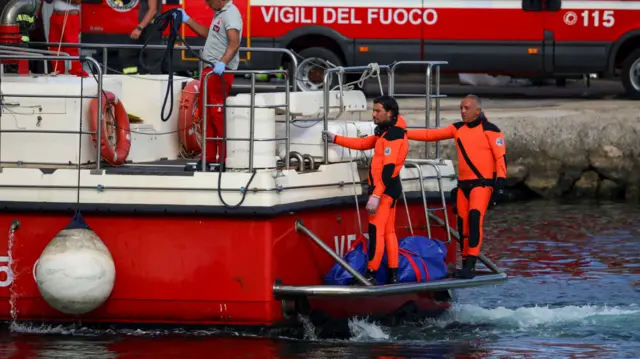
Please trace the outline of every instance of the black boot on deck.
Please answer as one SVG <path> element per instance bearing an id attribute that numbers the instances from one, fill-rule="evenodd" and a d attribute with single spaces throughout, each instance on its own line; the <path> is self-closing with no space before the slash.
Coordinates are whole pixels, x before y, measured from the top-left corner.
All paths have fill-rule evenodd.
<path id="1" fill-rule="evenodd" d="M 463 266 L 461 270 L 457 270 L 455 274 L 455 278 L 464 279 L 473 279 L 475 276 L 475 267 L 477 259 L 477 257 L 473 256 L 468 256 L 466 260 L 463 261 Z"/>
<path id="2" fill-rule="evenodd" d="M 390 276 L 388 282 L 388 284 L 396 284 L 398 283 L 397 274 L 397 268 L 390 268 Z"/>
<path id="3" fill-rule="evenodd" d="M 377 285 L 376 274 L 377 276 L 377 271 L 375 271 L 367 270 L 365 277 L 372 285 Z"/>
<path id="4" fill-rule="evenodd" d="M 467 262 L 467 258 L 466 257 L 462 257 L 462 261 L 461 262 L 462 264 L 461 269 L 459 269 L 455 268 L 455 265 L 451 265 L 453 266 L 452 270 L 448 273 L 448 277 L 451 278 L 457 278 L 458 274 L 462 271 L 462 268 L 464 268 Z"/>

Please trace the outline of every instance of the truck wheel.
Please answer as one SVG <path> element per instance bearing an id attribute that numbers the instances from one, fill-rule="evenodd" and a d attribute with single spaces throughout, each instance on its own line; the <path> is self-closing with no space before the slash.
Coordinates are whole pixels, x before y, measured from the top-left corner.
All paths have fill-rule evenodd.
<path id="1" fill-rule="evenodd" d="M 640 100 L 640 49 L 636 49 L 623 61 L 621 75 L 622 83 L 625 89 L 628 96 L 632 99 Z"/>
<path id="2" fill-rule="evenodd" d="M 298 63 L 297 72 L 295 81 L 298 88 L 302 91 L 315 91 L 323 89 L 323 85 L 325 70 L 334 67 L 343 66 L 342 60 L 332 51 L 326 48 L 320 47 L 313 47 L 304 49 L 298 53 L 304 59 Z M 332 87 L 338 84 L 337 76 L 332 76 Z"/>

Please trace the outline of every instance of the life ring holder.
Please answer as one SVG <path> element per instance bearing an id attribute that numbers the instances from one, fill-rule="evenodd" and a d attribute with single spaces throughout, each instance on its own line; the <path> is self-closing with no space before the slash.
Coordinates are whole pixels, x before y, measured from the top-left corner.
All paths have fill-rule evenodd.
<path id="1" fill-rule="evenodd" d="M 101 156 L 104 161 L 113 166 L 120 166 L 124 164 L 129 154 L 131 146 L 131 137 L 129 117 L 127 112 L 121 100 L 113 93 L 109 91 L 103 90 L 102 96 L 101 123 L 101 128 L 102 132 L 101 139 Z M 97 148 L 97 130 L 98 126 L 97 109 L 98 103 L 97 98 L 93 98 L 90 104 L 90 127 L 92 132 L 91 137 Z M 114 126 L 107 126 L 107 121 L 104 117 L 109 114 L 113 115 L 115 124 L 115 134 L 111 133 Z M 115 137 L 116 143 L 113 145 L 109 139 Z"/>
<path id="2" fill-rule="evenodd" d="M 201 138 L 202 120 L 199 97 L 200 85 L 200 80 L 194 79 L 186 84 L 181 93 L 179 112 L 178 127 L 180 146 L 180 150 L 183 157 L 190 158 L 199 155 L 202 150 Z"/>

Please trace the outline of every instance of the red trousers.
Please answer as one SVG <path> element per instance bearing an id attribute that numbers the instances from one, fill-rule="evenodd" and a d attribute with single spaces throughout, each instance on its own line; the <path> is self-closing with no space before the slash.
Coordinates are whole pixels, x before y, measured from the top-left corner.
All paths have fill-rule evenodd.
<path id="1" fill-rule="evenodd" d="M 221 76 L 216 74 L 212 74 L 208 77 L 207 90 L 207 105 L 220 105 L 225 103 L 232 86 L 234 79 L 234 74 L 224 74 L 224 90 Z M 223 129 L 224 123 L 224 111 L 223 107 L 207 107 L 206 121 L 207 119 L 206 138 L 215 137 L 224 137 Z M 206 162 L 221 163 L 225 161 L 224 141 L 220 140 L 206 140 Z M 204 106 L 204 86 L 201 86 L 199 97 L 200 106 Z M 205 75 L 213 70 L 211 67 L 207 67 L 202 72 L 200 81 L 203 82 Z M 217 157 L 218 153 L 220 156 L 219 160 Z"/>
<path id="2" fill-rule="evenodd" d="M 66 24 L 65 23 L 65 16 L 63 12 L 58 12 L 54 11 L 50 18 L 49 41 L 53 43 L 59 42 L 74 43 L 79 43 L 79 35 L 81 30 L 80 25 L 80 17 L 79 13 L 70 13 L 67 15 Z M 71 69 L 69 70 L 69 74 L 80 75 L 87 75 L 82 69 L 81 61 L 71 61 Z M 58 51 L 67 53 L 71 56 L 79 56 L 79 48 L 62 47 L 58 50 L 58 46 L 51 46 L 50 51 Z M 64 61 L 52 61 L 50 72 L 64 73 Z"/>

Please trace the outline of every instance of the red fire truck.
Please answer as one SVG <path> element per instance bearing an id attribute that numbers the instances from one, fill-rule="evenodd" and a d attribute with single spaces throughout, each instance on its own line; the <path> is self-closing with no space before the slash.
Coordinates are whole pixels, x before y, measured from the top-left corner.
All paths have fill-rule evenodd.
<path id="1" fill-rule="evenodd" d="M 233 0 L 245 16 L 243 47 L 287 47 L 308 60 L 300 64 L 299 84 L 311 88 L 323 80 L 309 64 L 317 61 L 346 66 L 363 65 L 373 62 L 387 64 L 400 60 L 444 60 L 450 63 L 445 69 L 450 72 L 476 72 L 531 77 L 552 77 L 559 78 L 595 73 L 603 77 L 619 76 L 630 97 L 640 99 L 640 0 L 317 0 Z M 82 19 L 82 42 L 121 43 L 136 25 L 138 0 L 84 0 Z M 209 25 L 213 13 L 202 0 L 164 0 L 163 11 L 181 6 L 198 22 Z M 278 54 L 253 52 L 243 55 L 245 68 L 277 68 L 287 59 Z M 200 45 L 205 42 L 183 25 L 183 35 L 191 45 Z M 197 62 L 186 53 L 181 53 L 182 66 L 195 68 Z"/>

